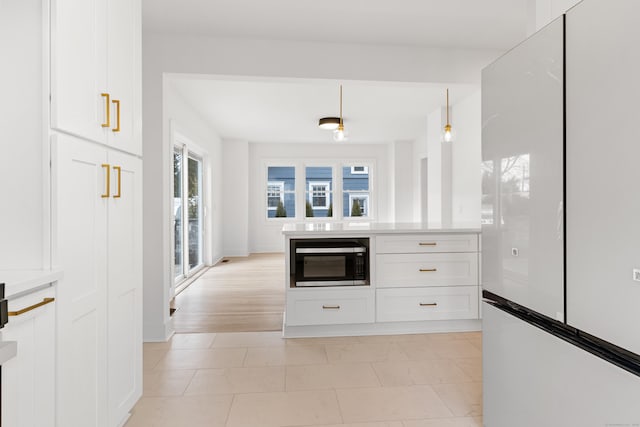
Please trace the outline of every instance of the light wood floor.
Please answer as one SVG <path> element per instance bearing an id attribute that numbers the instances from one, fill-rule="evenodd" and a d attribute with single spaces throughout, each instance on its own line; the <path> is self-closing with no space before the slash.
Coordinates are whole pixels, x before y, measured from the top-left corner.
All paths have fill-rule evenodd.
<path id="1" fill-rule="evenodd" d="M 253 254 L 248 257 L 227 257 L 228 262 L 218 264 L 207 271 L 175 298 L 174 307 L 178 310 L 173 314 L 175 333 L 212 332 L 239 332 L 278 331 L 282 329 L 284 305 L 284 282 L 285 278 L 284 263 L 284 254 Z"/>

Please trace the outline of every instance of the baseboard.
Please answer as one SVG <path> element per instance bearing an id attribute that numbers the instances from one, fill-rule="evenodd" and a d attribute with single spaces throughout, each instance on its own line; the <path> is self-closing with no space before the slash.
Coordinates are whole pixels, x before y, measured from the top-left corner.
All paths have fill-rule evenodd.
<path id="1" fill-rule="evenodd" d="M 320 325 L 296 326 L 289 326 L 283 325 L 283 338 L 289 338 L 323 337 L 346 336 L 387 335 L 394 335 L 428 333 L 474 332 L 481 331 L 482 327 L 481 320 L 477 319 L 471 320 L 454 320 L 432 321 L 400 322 L 387 322 L 360 324 Z"/>

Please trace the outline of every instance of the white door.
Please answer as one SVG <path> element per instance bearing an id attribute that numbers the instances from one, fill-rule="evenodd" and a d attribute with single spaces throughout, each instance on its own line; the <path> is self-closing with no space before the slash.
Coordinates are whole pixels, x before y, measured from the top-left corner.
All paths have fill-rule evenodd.
<path id="1" fill-rule="evenodd" d="M 105 0 L 52 0 L 51 5 L 51 124 L 52 128 L 95 141 L 105 143 L 107 138 L 107 129 L 112 125 L 113 117 L 107 117 L 111 107 L 111 100 L 101 94 L 108 94 L 107 83 L 107 9 Z"/>
<path id="2" fill-rule="evenodd" d="M 111 168 L 112 192 L 108 210 L 108 324 L 109 422 L 110 426 L 120 425 L 142 393 L 142 199 L 142 191 L 141 160 L 130 155 L 109 151 L 109 163 Z"/>
<path id="3" fill-rule="evenodd" d="M 553 22 L 484 69 L 482 73 L 482 157 L 483 161 L 482 204 L 482 285 L 484 289 L 555 319 L 564 321 L 563 248 L 562 212 L 563 182 L 563 18 Z"/>
<path id="4" fill-rule="evenodd" d="M 640 282 L 634 279 L 634 269 L 640 269 L 640 200 L 637 189 L 640 182 L 640 169 L 637 164 L 640 153 L 639 101 L 640 97 L 640 51 L 637 46 L 640 34 L 637 18 L 640 14 L 640 3 L 636 0 L 614 0 L 605 2 L 583 1 L 567 13 L 567 246 L 567 322 L 572 326 L 640 355 L 640 309 Z"/>
<path id="5" fill-rule="evenodd" d="M 108 84 L 111 101 L 112 126 L 108 132 L 109 144 L 115 148 L 136 154 L 141 154 L 141 93 L 140 82 L 141 66 L 140 62 L 141 36 L 140 0 L 110 0 L 108 4 Z"/>
<path id="6" fill-rule="evenodd" d="M 107 303 L 107 226 L 107 208 L 113 189 L 107 182 L 111 171 L 107 164 L 106 150 L 96 145 L 79 141 L 74 138 L 56 134 L 53 146 L 55 216 L 58 247 L 58 264 L 64 271 L 64 281 L 58 289 L 57 310 L 58 351 L 57 358 L 57 399 L 58 404 L 57 425 L 70 427 L 107 426 L 106 396 L 107 384 Z"/>

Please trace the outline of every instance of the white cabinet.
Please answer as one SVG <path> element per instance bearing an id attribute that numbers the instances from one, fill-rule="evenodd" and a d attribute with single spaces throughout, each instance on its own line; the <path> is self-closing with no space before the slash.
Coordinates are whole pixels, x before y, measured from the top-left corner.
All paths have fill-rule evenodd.
<path id="1" fill-rule="evenodd" d="M 138 158 L 114 151 L 64 135 L 56 135 L 54 146 L 54 186 L 57 203 L 55 215 L 59 256 L 58 263 L 65 271 L 65 286 L 58 291 L 58 410 L 57 415 L 58 425 L 71 426 L 115 426 L 120 424 L 141 394 L 142 350 L 141 325 L 142 321 L 141 182 L 141 162 Z"/>
<path id="2" fill-rule="evenodd" d="M 476 252 L 471 253 L 415 253 L 393 254 L 378 254 L 376 257 L 377 287 L 442 286 L 459 286 L 478 285 L 478 257 Z"/>
<path id="3" fill-rule="evenodd" d="M 10 313 L 9 322 L 2 331 L 2 341 L 17 341 L 17 356 L 2 364 L 2 416 L 1 425 L 16 427 L 43 427 L 55 425 L 55 309 L 55 287 L 52 286 L 43 290 L 34 292 L 8 301 L 8 309 Z"/>
<path id="4" fill-rule="evenodd" d="M 459 287 L 439 287 L 392 289 L 378 289 L 376 313 L 378 322 L 400 321 L 443 320 L 468 319 L 478 319 L 478 306 L 479 290 L 478 286 L 461 286 Z"/>
<path id="5" fill-rule="evenodd" d="M 343 288 L 292 289 L 287 292 L 286 315 L 286 323 L 291 326 L 308 325 L 316 325 L 373 323 L 375 319 L 375 313 L 374 292 L 368 287 L 364 288 L 360 287 L 356 288 L 343 287 Z"/>
<path id="6" fill-rule="evenodd" d="M 112 146 L 121 150 L 137 154 L 141 153 L 141 129 L 140 48 L 141 44 L 140 27 L 140 0 L 52 0 L 51 9 L 51 127 L 83 138 Z"/>
<path id="7" fill-rule="evenodd" d="M 380 235 L 376 237 L 375 267 L 376 271 L 376 321 L 381 322 L 435 320 L 478 319 L 479 302 L 478 239 L 477 234 L 451 234 L 417 233 L 404 235 Z"/>

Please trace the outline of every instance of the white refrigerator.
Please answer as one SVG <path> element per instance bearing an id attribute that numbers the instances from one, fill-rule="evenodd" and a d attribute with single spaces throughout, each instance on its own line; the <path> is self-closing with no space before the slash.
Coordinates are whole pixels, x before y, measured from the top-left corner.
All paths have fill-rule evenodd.
<path id="1" fill-rule="evenodd" d="M 482 76 L 482 276 L 483 298 L 483 420 L 485 427 L 611 427 L 615 426 L 640 427 L 640 168 L 635 164 L 640 162 L 640 0 L 585 0 L 484 69 Z"/>

